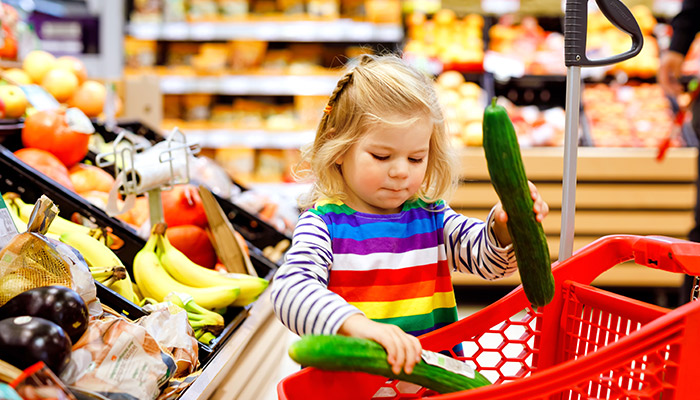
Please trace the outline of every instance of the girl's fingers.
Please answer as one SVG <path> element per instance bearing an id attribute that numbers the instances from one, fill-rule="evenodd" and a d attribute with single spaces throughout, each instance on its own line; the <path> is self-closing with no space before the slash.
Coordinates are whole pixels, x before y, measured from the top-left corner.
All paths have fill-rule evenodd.
<path id="1" fill-rule="evenodd" d="M 408 374 L 412 373 L 414 368 L 415 364 L 419 362 L 421 357 L 421 348 L 420 343 L 418 339 L 412 336 L 407 335 L 406 352 L 406 363 L 404 367 L 404 371 Z"/>

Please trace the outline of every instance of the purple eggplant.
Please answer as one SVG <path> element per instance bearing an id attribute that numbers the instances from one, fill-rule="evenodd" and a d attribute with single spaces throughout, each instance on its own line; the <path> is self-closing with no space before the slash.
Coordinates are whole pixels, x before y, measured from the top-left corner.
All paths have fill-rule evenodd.
<path id="1" fill-rule="evenodd" d="M 0 359 L 11 364 L 20 369 L 25 369 L 39 361 L 43 361 L 56 375 L 60 375 L 70 361 L 72 344 L 69 338 L 61 327 L 53 322 L 39 317 L 22 316 L 0 320 Z"/>
<path id="2" fill-rule="evenodd" d="M 83 300 L 77 292 L 65 286 L 54 285 L 30 289 L 15 296 L 0 308 L 0 319 L 4 319 L 24 315 L 44 318 L 61 326 L 66 333 L 71 339 L 72 343 L 76 343 L 88 327 L 88 310 Z"/>

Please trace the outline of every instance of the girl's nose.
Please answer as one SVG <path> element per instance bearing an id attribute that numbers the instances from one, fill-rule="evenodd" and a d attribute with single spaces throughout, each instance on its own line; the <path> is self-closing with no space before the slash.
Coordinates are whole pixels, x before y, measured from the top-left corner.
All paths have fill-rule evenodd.
<path id="1" fill-rule="evenodd" d="M 408 174 L 408 162 L 401 160 L 397 160 L 393 162 L 389 169 L 389 173 L 390 177 L 395 178 L 405 178 Z"/>

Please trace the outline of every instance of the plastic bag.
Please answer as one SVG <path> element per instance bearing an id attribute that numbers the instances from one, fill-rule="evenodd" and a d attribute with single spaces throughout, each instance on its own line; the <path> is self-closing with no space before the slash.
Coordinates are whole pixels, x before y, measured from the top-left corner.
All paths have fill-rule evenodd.
<path id="1" fill-rule="evenodd" d="M 213 193 L 227 200 L 231 200 L 241 192 L 240 188 L 232 183 L 232 181 L 227 172 L 215 161 L 205 156 L 199 156 L 195 157 L 190 155 L 189 162 L 189 168 L 190 180 L 195 184 L 201 184 L 207 187 Z"/>
<path id="2" fill-rule="evenodd" d="M 73 279 L 71 288 L 79 294 L 87 306 L 90 317 L 99 317 L 102 313 L 102 306 L 97 296 L 97 292 L 95 283 L 86 261 L 79 252 L 70 246 L 55 239 L 47 238 L 55 247 L 56 251 L 69 263 L 71 274 Z"/>
<path id="3" fill-rule="evenodd" d="M 147 304 L 143 309 L 151 313 L 143 317 L 139 318 L 136 322 L 147 330 L 163 348 L 169 352 L 175 361 L 177 368 L 171 377 L 176 378 L 187 376 L 199 367 L 198 352 L 198 343 L 188 319 L 187 314 L 183 309 L 169 303 Z"/>
<path id="4" fill-rule="evenodd" d="M 7 246 L 0 251 L 0 307 L 16 295 L 33 288 L 52 285 L 60 285 L 68 287 L 76 291 L 87 305 L 90 316 L 98 316 L 102 314 L 102 308 L 97 298 L 95 284 L 86 262 L 80 254 L 71 247 L 57 240 L 46 237 L 45 234 L 51 222 L 58 213 L 58 209 L 47 197 L 42 195 L 35 206 L 28 224 L 27 231 L 15 236 Z"/>
<path id="5" fill-rule="evenodd" d="M 9 385 L 25 400 L 77 400 L 58 377 L 42 362 L 38 362 L 23 371 L 21 375 Z"/>
<path id="6" fill-rule="evenodd" d="M 70 363 L 60 377 L 66 384 L 98 393 L 108 398 L 117 399 L 156 399 L 160 393 L 160 387 L 168 381 L 176 369 L 175 362 L 171 356 L 162 350 L 156 340 L 141 326 L 123 318 L 105 314 L 103 318 L 90 321 L 87 331 L 73 347 Z"/>
<path id="7" fill-rule="evenodd" d="M 16 295 L 32 288 L 57 284 L 72 288 L 73 279 L 71 274 L 70 261 L 65 259 L 52 243 L 44 236 L 50 223 L 58 213 L 58 209 L 49 199 L 42 195 L 35 206 L 29 221 L 27 231 L 14 237 L 8 245 L 0 251 L 0 307 Z"/>

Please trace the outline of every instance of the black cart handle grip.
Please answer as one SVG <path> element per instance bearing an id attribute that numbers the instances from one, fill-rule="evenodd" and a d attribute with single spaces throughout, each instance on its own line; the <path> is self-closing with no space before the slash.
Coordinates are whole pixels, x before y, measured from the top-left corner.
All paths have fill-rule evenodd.
<path id="1" fill-rule="evenodd" d="M 590 60 L 586 57 L 587 17 L 588 12 L 587 8 L 588 0 L 566 0 L 565 19 L 565 66 L 599 66 L 617 63 L 635 56 L 641 51 L 643 43 L 643 36 L 638 24 L 633 15 L 625 5 L 620 0 L 596 0 L 597 5 L 605 17 L 615 26 L 629 35 L 632 39 L 632 45 L 631 49 L 623 53 L 602 59 Z"/>

